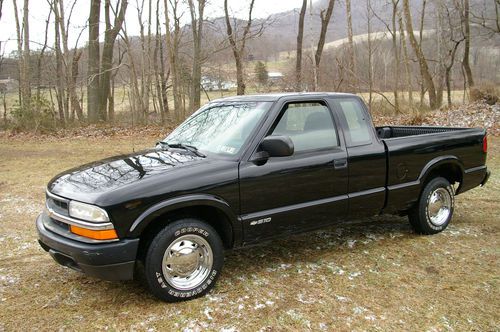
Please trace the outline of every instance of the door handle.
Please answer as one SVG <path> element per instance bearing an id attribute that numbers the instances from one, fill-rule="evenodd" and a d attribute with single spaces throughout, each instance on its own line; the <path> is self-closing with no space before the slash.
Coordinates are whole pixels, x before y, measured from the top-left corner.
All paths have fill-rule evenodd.
<path id="1" fill-rule="evenodd" d="M 336 170 L 341 169 L 347 168 L 347 158 L 344 158 L 340 159 L 334 160 L 334 167 Z"/>

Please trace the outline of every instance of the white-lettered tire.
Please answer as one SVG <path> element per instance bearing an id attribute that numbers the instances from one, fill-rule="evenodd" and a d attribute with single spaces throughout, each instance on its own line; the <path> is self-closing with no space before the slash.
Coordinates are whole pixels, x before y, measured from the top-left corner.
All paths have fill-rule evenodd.
<path id="1" fill-rule="evenodd" d="M 200 220 L 192 218 L 185 218 L 173 222 L 160 231 L 152 240 L 147 250 L 144 266 L 144 274 L 148 287 L 153 294 L 160 299 L 169 302 L 174 302 L 188 300 L 204 295 L 212 289 L 221 272 L 224 260 L 224 251 L 222 242 L 216 231 L 209 225 Z"/>
<path id="2" fill-rule="evenodd" d="M 454 189 L 447 179 L 440 177 L 436 177 L 427 183 L 421 194 L 419 200 L 414 208 L 410 212 L 408 216 L 411 225 L 416 232 L 422 234 L 436 234 L 446 229 L 453 215 L 454 205 Z"/>

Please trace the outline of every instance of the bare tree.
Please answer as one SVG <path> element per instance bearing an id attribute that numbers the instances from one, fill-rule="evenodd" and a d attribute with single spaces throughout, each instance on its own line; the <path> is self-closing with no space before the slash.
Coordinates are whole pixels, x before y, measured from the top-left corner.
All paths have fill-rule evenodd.
<path id="1" fill-rule="evenodd" d="M 80 35 L 78 35 L 77 42 L 73 51 L 74 52 L 70 52 L 68 42 L 69 28 L 70 22 L 77 0 L 73 1 L 67 18 L 66 19 L 64 0 L 54 0 L 52 9 L 55 13 L 56 27 L 59 31 L 55 33 L 60 35 L 60 41 L 62 45 L 62 54 L 61 59 L 64 72 L 64 84 L 67 90 L 67 100 L 65 103 L 65 108 L 66 120 L 73 119 L 75 114 L 79 120 L 84 120 L 83 113 L 78 97 L 76 89 L 76 77 L 72 76 L 74 74 L 78 75 L 78 62 L 81 56 L 81 50 L 79 50 L 77 46 Z M 59 52 L 61 51 L 58 45 Z"/>
<path id="2" fill-rule="evenodd" d="M 19 97 L 19 105 L 23 108 L 24 92 L 25 76 L 23 59 L 22 36 L 21 32 L 22 28 L 19 20 L 19 16 L 17 4 L 17 0 L 12 0 L 13 2 L 14 15 L 16 27 L 17 47 L 18 64 L 19 86 L 18 99 Z"/>
<path id="3" fill-rule="evenodd" d="M 374 13 L 371 4 L 371 0 L 367 0 L 366 6 L 367 8 L 367 33 L 368 55 L 368 89 L 369 94 L 368 105 L 370 111 L 372 109 L 373 93 L 373 56 L 372 35 L 371 37 L 372 31 L 372 17 Z"/>
<path id="4" fill-rule="evenodd" d="M 59 23 L 61 19 L 59 13 L 57 3 L 54 2 L 53 8 L 55 16 L 55 35 L 54 33 L 55 38 L 54 47 L 56 59 L 56 96 L 59 115 L 60 122 L 64 124 L 68 116 L 67 106 L 64 101 L 65 101 L 65 87 L 63 67 L 63 58 L 61 48 L 61 38 L 60 34 Z"/>
<path id="5" fill-rule="evenodd" d="M 161 27 L 160 20 L 160 0 L 156 0 L 156 23 L 155 44 L 153 58 L 153 65 L 155 76 L 155 83 L 157 92 L 160 116 L 162 125 L 166 122 L 165 116 L 168 115 L 168 105 L 167 88 L 168 72 L 165 76 L 165 69 L 163 48 Z"/>
<path id="6" fill-rule="evenodd" d="M 99 36 L 100 8 L 101 4 L 101 0 L 90 0 L 90 11 L 88 23 L 89 30 L 88 51 L 88 66 L 87 73 L 88 77 L 87 88 L 87 94 L 88 116 L 90 122 L 96 122 L 99 118 L 99 95 L 100 91 L 99 82 L 100 53 Z"/>
<path id="7" fill-rule="evenodd" d="M 181 120 L 184 116 L 184 107 L 181 94 L 181 82 L 179 60 L 179 47 L 181 35 L 180 18 L 178 8 L 179 0 L 164 0 L 165 10 L 165 17 L 167 30 L 165 35 L 166 37 L 166 44 L 168 55 L 170 70 L 174 103 L 175 116 L 177 121 Z M 170 13 L 169 6 L 172 11 L 172 18 L 173 22 L 171 31 Z"/>
<path id="8" fill-rule="evenodd" d="M 409 105 L 411 109 L 413 106 L 413 98 L 412 75 L 406 40 L 405 28 L 404 25 L 401 10 L 398 13 L 398 22 L 400 35 L 400 39 L 402 48 L 403 61 L 405 68 L 405 74 L 407 83 L 408 97 Z"/>
<path id="9" fill-rule="evenodd" d="M 107 108 L 110 91 L 110 82 L 113 60 L 114 45 L 119 32 L 124 22 L 126 9 L 128 4 L 128 0 L 118 0 L 116 3 L 116 8 L 112 8 L 110 0 L 104 0 L 104 9 L 105 29 L 102 56 L 100 56 L 99 34 L 100 0 L 91 0 L 91 7 L 89 19 L 89 44 L 88 48 L 89 52 L 88 69 L 89 80 L 87 93 L 88 97 L 88 107 L 89 121 L 94 122 L 100 120 L 105 121 L 107 118 Z M 111 11 L 115 12 L 115 16 L 113 24 L 111 22 Z"/>
<path id="10" fill-rule="evenodd" d="M 385 22 L 385 20 L 378 15 L 372 10 L 373 13 L 386 28 L 391 37 L 392 45 L 392 52 L 394 64 L 394 80 L 393 89 L 395 112 L 400 113 L 399 104 L 399 87 L 400 65 L 400 53 L 399 47 L 397 41 L 397 24 L 396 26 L 398 12 L 398 8 L 399 0 L 391 0 L 391 25 Z M 384 77 L 384 82 L 386 79 L 386 74 Z"/>
<path id="11" fill-rule="evenodd" d="M 303 45 L 304 23 L 307 6 L 307 0 L 303 0 L 303 2 L 299 16 L 299 21 L 297 38 L 296 55 L 295 86 L 295 91 L 302 91 L 302 57 Z"/>
<path id="12" fill-rule="evenodd" d="M 19 103 L 23 111 L 31 112 L 31 106 L 30 67 L 30 58 L 29 35 L 29 0 L 24 0 L 23 9 L 23 16 L 22 25 L 20 22 L 17 1 L 13 0 L 13 6 L 16 25 L 18 61 L 19 81 Z"/>
<path id="13" fill-rule="evenodd" d="M 487 36 L 492 36 L 500 33 L 500 0 L 489 0 L 489 2 L 484 1 L 483 4 L 482 10 L 476 13 L 470 10 L 471 22 L 482 27 L 487 32 Z M 490 6 L 486 5 L 490 3 Z"/>
<path id="14" fill-rule="evenodd" d="M 429 70 L 429 68 L 420 44 L 417 41 L 413 31 L 413 27 L 410 9 L 409 4 L 409 0 L 403 0 L 403 13 L 404 11 L 406 29 L 410 40 L 411 45 L 417 57 L 420 68 L 421 75 L 426 87 L 429 94 L 429 101 L 431 109 L 436 109 L 440 106 L 437 100 L 436 92 L 433 80 Z"/>
<path id="15" fill-rule="evenodd" d="M 36 76 L 36 100 L 40 100 L 41 98 L 41 81 L 42 73 L 43 61 L 46 49 L 47 49 L 48 45 L 48 32 L 52 10 L 49 10 L 49 13 L 46 20 L 44 39 L 44 42 L 37 59 Z"/>
<path id="16" fill-rule="evenodd" d="M 252 24 L 252 16 L 255 0 L 251 0 L 248 11 L 248 18 L 241 37 L 239 41 L 237 37 L 236 30 L 232 27 L 229 14 L 228 7 L 228 0 L 224 0 L 224 7 L 226 27 L 227 36 L 232 49 L 233 55 L 235 62 L 236 67 L 237 87 L 237 95 L 241 95 L 245 94 L 246 86 L 244 80 L 244 68 L 243 59 L 245 50 L 246 42 L 251 36 L 250 32 Z M 264 27 L 262 25 L 260 33 Z"/>
<path id="17" fill-rule="evenodd" d="M 314 66 L 315 66 L 313 90 L 314 92 L 318 88 L 319 80 L 319 68 L 325 42 L 326 34 L 330 21 L 333 11 L 335 0 L 329 0 L 327 9 L 323 9 L 320 11 L 321 27 L 319 39 L 318 41 L 314 58 Z"/>
<path id="18" fill-rule="evenodd" d="M 464 32 L 465 41 L 464 44 L 464 50 L 462 62 L 462 65 L 466 75 L 467 82 L 469 89 L 474 86 L 474 82 L 472 72 L 470 65 L 469 57 L 470 51 L 470 39 L 471 41 L 470 27 L 469 10 L 470 12 L 469 4 L 469 0 L 463 0 L 463 9 L 462 24 Z M 498 8 L 497 6 L 494 8 Z"/>
<path id="19" fill-rule="evenodd" d="M 194 111 L 200 107 L 200 97 L 201 77 L 202 55 L 202 49 L 201 45 L 203 33 L 204 10 L 206 4 L 206 0 L 196 0 L 196 5 L 194 0 L 188 0 L 191 19 L 191 27 L 193 38 L 193 56 L 192 67 L 191 88 L 189 98 L 191 111 Z"/>
<path id="20" fill-rule="evenodd" d="M 354 48 L 353 33 L 352 21 L 351 0 L 346 0 L 346 6 L 347 24 L 348 46 L 349 69 L 350 73 L 348 76 L 349 77 L 348 82 L 349 88 L 352 89 L 353 87 L 357 88 L 357 84 L 353 78 L 355 77 L 354 73 L 356 72 L 356 68 Z"/>
<path id="21" fill-rule="evenodd" d="M 29 25 L 29 0 L 24 0 L 23 11 L 23 48 L 24 46 L 23 53 L 23 60 L 24 78 L 25 82 L 24 87 L 24 92 L 25 104 L 27 101 L 29 107 L 31 101 L 30 68 L 30 39 L 29 30 L 30 32 Z"/>

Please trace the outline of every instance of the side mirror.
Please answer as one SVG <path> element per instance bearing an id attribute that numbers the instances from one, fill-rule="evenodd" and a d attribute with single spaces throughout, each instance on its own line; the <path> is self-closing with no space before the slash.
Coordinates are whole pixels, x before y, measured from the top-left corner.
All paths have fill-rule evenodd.
<path id="1" fill-rule="evenodd" d="M 263 139 L 260 145 L 261 149 L 269 154 L 270 157 L 282 157 L 291 156 L 294 152 L 294 145 L 290 137 L 286 136 L 268 136 Z"/>

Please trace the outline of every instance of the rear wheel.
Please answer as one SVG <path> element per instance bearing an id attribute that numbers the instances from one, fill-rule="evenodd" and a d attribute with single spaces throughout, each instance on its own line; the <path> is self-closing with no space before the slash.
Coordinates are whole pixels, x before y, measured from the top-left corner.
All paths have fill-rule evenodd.
<path id="1" fill-rule="evenodd" d="M 443 231 L 448 225 L 452 217 L 454 208 L 454 189 L 447 179 L 441 177 L 437 177 L 428 182 L 421 194 L 420 198 L 416 205 L 408 215 L 410 223 L 416 232 L 423 234 L 434 234 Z"/>
<path id="2" fill-rule="evenodd" d="M 154 295 L 167 302 L 173 302 L 191 299 L 206 294 L 213 286 L 220 273 L 223 263 L 223 247 L 221 239 L 212 227 L 198 219 L 186 218 L 174 222 L 159 232 L 152 240 L 147 251 L 144 267 L 145 278 L 149 288 Z"/>

